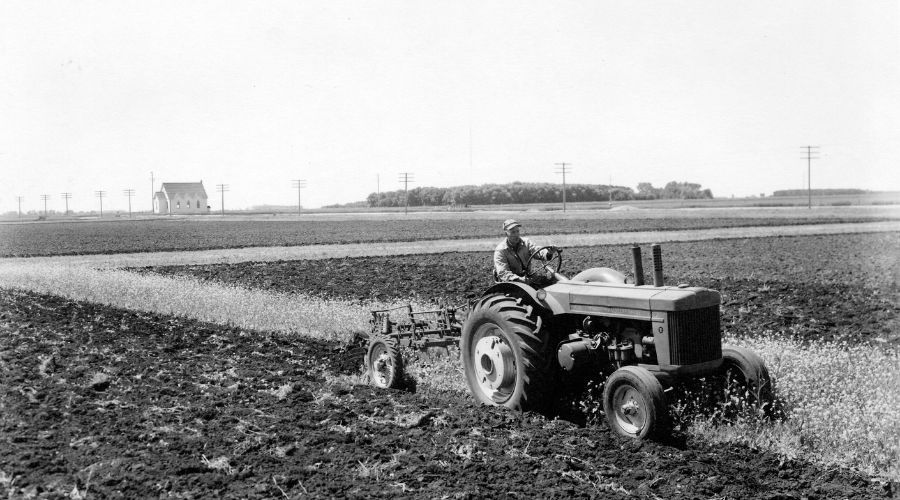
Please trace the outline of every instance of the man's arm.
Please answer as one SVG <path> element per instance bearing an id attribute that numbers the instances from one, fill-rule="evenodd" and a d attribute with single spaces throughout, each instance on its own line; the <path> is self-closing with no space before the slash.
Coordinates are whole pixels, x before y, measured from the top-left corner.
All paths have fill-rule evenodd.
<path id="1" fill-rule="evenodd" d="M 523 278 L 517 275 L 511 271 L 505 256 L 503 250 L 497 249 L 494 253 L 494 268 L 500 281 L 523 281 Z"/>
<path id="2" fill-rule="evenodd" d="M 553 252 L 550 248 L 546 248 L 537 253 L 536 258 L 547 261 L 551 257 Z M 528 250 L 529 255 L 533 255 L 539 247 L 531 241 L 527 239 L 523 238 L 523 242 L 524 241 Z"/>

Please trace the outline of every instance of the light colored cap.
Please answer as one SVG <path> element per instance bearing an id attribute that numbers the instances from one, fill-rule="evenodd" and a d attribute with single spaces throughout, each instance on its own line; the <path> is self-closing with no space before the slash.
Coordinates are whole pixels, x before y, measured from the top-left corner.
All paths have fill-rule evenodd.
<path id="1" fill-rule="evenodd" d="M 503 230 L 506 231 L 510 230 L 516 227 L 521 227 L 521 224 L 516 221 L 517 220 L 512 219 L 508 219 L 503 222 Z"/>

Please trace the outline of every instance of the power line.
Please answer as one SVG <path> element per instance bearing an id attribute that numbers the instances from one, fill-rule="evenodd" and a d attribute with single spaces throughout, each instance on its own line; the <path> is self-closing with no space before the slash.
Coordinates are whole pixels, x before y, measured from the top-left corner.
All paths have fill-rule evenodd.
<path id="1" fill-rule="evenodd" d="M 401 172 L 399 175 L 399 182 L 404 183 L 405 201 L 405 206 L 404 213 L 407 214 L 408 212 L 408 185 L 410 182 L 414 182 L 413 176 L 414 174 L 410 172 Z"/>
<path id="2" fill-rule="evenodd" d="M 61 197 L 65 200 L 66 207 L 65 214 L 63 215 L 68 215 L 69 210 L 68 205 L 68 200 L 72 198 L 72 193 L 68 192 L 63 192 L 65 193 L 61 193 Z"/>
<path id="3" fill-rule="evenodd" d="M 819 159 L 819 146 L 801 146 L 805 153 L 804 159 L 806 159 L 808 164 L 807 180 L 808 186 L 808 209 L 811 209 L 811 160 L 815 159 Z"/>
<path id="4" fill-rule="evenodd" d="M 306 179 L 296 179 L 292 181 L 292 186 L 298 190 L 298 214 L 300 214 L 302 209 L 301 198 L 301 190 L 306 187 Z"/>
<path id="5" fill-rule="evenodd" d="M 122 192 L 128 197 L 129 211 L 129 217 L 132 217 L 131 199 L 134 194 L 135 194 L 135 190 L 133 189 L 126 189 Z"/>
<path id="6" fill-rule="evenodd" d="M 217 184 L 216 186 L 217 192 L 221 193 L 221 213 L 223 217 L 224 215 L 224 193 L 228 191 L 229 191 L 229 185 L 225 184 Z"/>
<path id="7" fill-rule="evenodd" d="M 48 214 L 47 205 L 47 201 L 50 197 L 51 196 L 47 194 L 44 194 L 40 195 L 41 198 L 44 202 L 44 215 L 46 218 Z"/>
<path id="8" fill-rule="evenodd" d="M 557 167 L 555 173 L 562 174 L 563 186 L 563 207 L 564 213 L 566 210 L 566 174 L 571 172 L 571 163 L 562 162 L 558 163 L 554 163 Z"/>
<path id="9" fill-rule="evenodd" d="M 99 197 L 100 207 L 100 217 L 102 220 L 103 214 L 103 205 L 102 201 L 103 199 L 106 195 L 106 191 L 100 190 L 96 191 L 95 190 L 95 195 L 98 199 Z"/>

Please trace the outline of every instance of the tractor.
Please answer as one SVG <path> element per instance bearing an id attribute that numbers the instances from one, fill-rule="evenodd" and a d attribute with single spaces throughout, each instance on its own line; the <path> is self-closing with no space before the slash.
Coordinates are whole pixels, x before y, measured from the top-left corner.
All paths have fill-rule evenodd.
<path id="1" fill-rule="evenodd" d="M 400 348 L 458 345 L 467 384 L 476 401 L 521 410 L 545 411 L 552 402 L 562 373 L 606 373 L 602 407 L 610 427 L 618 434 L 638 439 L 660 437 L 668 428 L 667 390 L 682 382 L 708 377 L 739 384 L 758 405 L 770 405 L 773 396 L 770 376 L 762 359 L 749 349 L 722 346 L 719 306 L 722 298 L 716 290 L 685 285 L 669 286 L 664 285 L 661 247 L 655 244 L 651 246 L 653 265 L 653 284 L 645 284 L 640 246 L 632 246 L 633 280 L 612 268 L 589 268 L 569 278 L 560 273 L 564 254 L 558 247 L 552 260 L 533 266 L 543 247 L 534 252 L 524 265 L 529 277 L 544 276 L 553 284 L 537 288 L 523 282 L 495 282 L 470 307 L 467 315 L 460 314 L 461 309 L 447 308 L 417 313 L 407 306 L 405 321 L 393 321 L 390 310 L 373 311 L 372 328 L 365 364 L 375 386 L 397 387 L 403 364 Z"/>

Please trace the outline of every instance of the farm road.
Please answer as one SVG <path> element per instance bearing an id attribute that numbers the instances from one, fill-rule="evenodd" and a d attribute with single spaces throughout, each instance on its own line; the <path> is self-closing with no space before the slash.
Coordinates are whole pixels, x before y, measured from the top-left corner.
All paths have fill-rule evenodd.
<path id="1" fill-rule="evenodd" d="M 499 235 L 493 238 L 438 240 L 352 244 L 334 244 L 281 247 L 259 247 L 171 252 L 155 252 L 0 259 L 0 287 L 4 267 L 31 264 L 60 264 L 70 266 L 86 266 L 94 268 L 114 268 L 171 265 L 196 265 L 253 261 L 310 260 L 337 258 L 454 252 L 491 251 L 500 239 Z M 670 231 L 648 231 L 584 234 L 526 235 L 540 245 L 547 244 L 563 247 L 659 243 L 704 240 L 863 233 L 900 231 L 900 221 L 883 221 L 879 222 L 723 228 Z"/>

